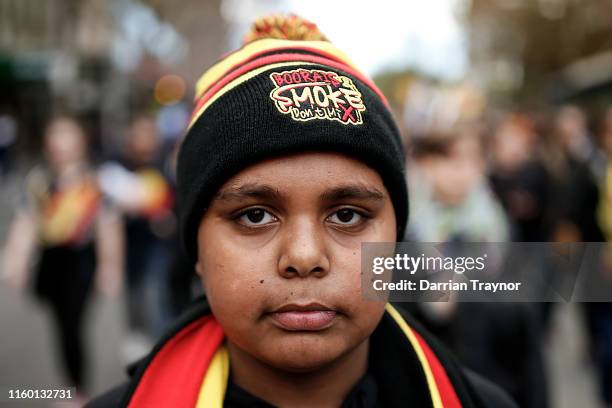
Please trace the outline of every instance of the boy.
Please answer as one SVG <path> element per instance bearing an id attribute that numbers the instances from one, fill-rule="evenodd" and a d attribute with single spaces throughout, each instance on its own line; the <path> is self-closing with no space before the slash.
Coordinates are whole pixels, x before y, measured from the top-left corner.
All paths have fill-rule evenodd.
<path id="1" fill-rule="evenodd" d="M 408 205 L 401 140 L 385 100 L 374 84 L 360 73 L 311 24 L 293 16 L 285 18 L 276 16 L 256 22 L 249 44 L 218 62 L 198 82 L 196 108 L 178 158 L 178 197 L 181 217 L 182 239 L 202 281 L 207 298 L 197 301 L 177 325 L 132 372 L 132 380 L 91 403 L 91 407 L 272 407 L 378 407 L 382 406 L 441 407 L 502 407 L 513 406 L 498 389 L 475 376 L 462 371 L 438 345 L 389 304 L 365 300 L 361 295 L 360 256 L 361 242 L 395 241 L 404 234 Z"/>

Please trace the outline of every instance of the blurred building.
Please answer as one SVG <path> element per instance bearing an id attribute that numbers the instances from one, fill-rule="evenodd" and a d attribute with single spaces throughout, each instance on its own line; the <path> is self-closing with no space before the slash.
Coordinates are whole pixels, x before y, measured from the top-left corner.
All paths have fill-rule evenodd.
<path id="1" fill-rule="evenodd" d="M 478 79 L 484 87 L 500 99 L 519 99 L 523 101 L 543 100 L 545 95 L 553 98 L 559 73 L 576 61 L 612 50 L 612 0 L 473 0 L 467 18 L 466 25 L 469 31 L 472 77 Z"/>
<path id="2" fill-rule="evenodd" d="M 220 9 L 221 0 L 193 1 L 182 1 L 180 8 L 174 3 L 157 0 L 45 0 L 0 0 L 0 83 L 4 92 L 0 96 L 0 113 L 6 111 L 16 116 L 20 125 L 20 146 L 27 151 L 36 150 L 42 124 L 49 115 L 59 112 L 76 113 L 92 125 L 90 130 L 97 145 L 103 148 L 109 143 L 113 143 L 131 116 L 140 111 L 155 109 L 157 103 L 153 98 L 154 85 L 163 75 L 171 73 L 181 77 L 189 91 L 205 67 L 214 62 L 225 48 L 225 26 Z M 188 91 L 183 97 L 188 101 L 191 95 Z"/>

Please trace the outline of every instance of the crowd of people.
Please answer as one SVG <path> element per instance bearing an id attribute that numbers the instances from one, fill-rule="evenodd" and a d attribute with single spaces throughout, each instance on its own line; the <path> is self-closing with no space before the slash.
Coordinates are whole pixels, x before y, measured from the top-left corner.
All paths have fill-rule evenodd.
<path id="1" fill-rule="evenodd" d="M 604 242 L 610 239 L 610 215 L 612 208 L 610 189 L 612 109 L 607 110 L 600 121 L 588 117 L 580 107 L 567 105 L 548 115 L 532 115 L 522 112 L 498 113 L 484 120 L 425 132 L 416 132 L 411 139 L 408 177 L 411 194 L 411 214 L 405 239 L 426 242 Z M 412 304 L 413 312 L 460 356 L 463 362 L 503 386 L 522 407 L 545 407 L 551 405 L 543 357 L 555 304 L 549 303 L 443 303 Z M 589 347 L 586 353 L 596 369 L 601 399 L 608 406 L 612 405 L 612 304 L 591 302 L 580 304 Z M 599 273 L 610 276 L 610 266 L 603 262 Z M 542 264 L 542 274 L 555 274 L 554 268 Z"/>
<path id="2" fill-rule="evenodd" d="M 44 131 L 42 160 L 27 176 L 4 247 L 5 275 L 14 288 L 28 288 L 52 310 L 68 382 L 86 391 L 89 366 L 83 330 L 84 317 L 93 289 L 113 297 L 125 292 L 129 330 L 122 351 L 126 363 L 144 354 L 171 319 L 180 313 L 198 289 L 194 281 L 193 269 L 182 253 L 176 238 L 174 171 L 176 141 L 168 142 L 159 137 L 159 127 L 153 116 L 139 115 L 130 122 L 117 155 L 94 161 L 86 130 L 73 116 L 57 116 L 49 121 Z M 612 237 L 612 107 L 597 124 L 578 106 L 563 106 L 547 117 L 517 112 L 499 113 L 486 120 L 472 121 L 447 128 L 409 134 L 407 146 L 408 183 L 411 197 L 410 219 L 404 240 L 428 242 L 605 242 Z M 525 408 L 551 406 L 543 355 L 554 307 L 549 303 L 446 303 L 410 304 L 413 313 L 453 350 L 466 365 L 500 384 Z M 612 303 L 586 303 L 581 305 L 589 347 L 585 352 L 597 371 L 601 400 L 612 407 Z M 602 273 L 612 275 L 603 264 Z"/>
<path id="3" fill-rule="evenodd" d="M 43 154 L 40 162 L 26 176 L 6 241 L 3 270 L 9 284 L 14 288 L 30 292 L 51 310 L 67 383 L 77 387 L 78 392 L 85 392 L 90 368 L 84 329 L 85 319 L 92 294 L 96 290 L 107 297 L 116 298 L 125 286 L 127 310 L 128 333 L 123 342 L 121 356 L 126 364 L 144 355 L 170 319 L 180 312 L 191 296 L 191 275 L 187 273 L 175 239 L 176 227 L 173 178 L 170 163 L 173 145 L 163 145 L 153 116 L 140 115 L 130 123 L 118 155 L 97 163 L 83 124 L 73 116 L 58 116 L 49 120 L 43 135 Z"/>

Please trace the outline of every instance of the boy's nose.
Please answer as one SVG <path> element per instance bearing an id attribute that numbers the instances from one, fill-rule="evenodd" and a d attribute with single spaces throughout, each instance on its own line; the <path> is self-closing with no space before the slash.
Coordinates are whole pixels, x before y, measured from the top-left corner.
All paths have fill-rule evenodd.
<path id="1" fill-rule="evenodd" d="M 316 221 L 302 220 L 297 220 L 285 226 L 286 230 L 282 238 L 282 246 L 279 261 L 278 270 L 280 275 L 285 278 L 302 277 L 306 277 L 310 275 L 321 278 L 328 274 L 330 266 L 329 259 L 325 245 L 325 240 L 323 226 L 317 225 Z"/>

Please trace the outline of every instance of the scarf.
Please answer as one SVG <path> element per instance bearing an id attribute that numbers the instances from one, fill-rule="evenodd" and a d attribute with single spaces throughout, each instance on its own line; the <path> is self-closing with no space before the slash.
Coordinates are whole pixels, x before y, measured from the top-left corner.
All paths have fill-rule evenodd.
<path id="1" fill-rule="evenodd" d="M 229 375 L 229 356 L 227 350 L 223 345 L 224 335 L 222 328 L 213 315 L 207 314 L 196 319 L 182 328 L 159 348 L 140 373 L 141 377 L 132 393 L 127 406 L 133 408 L 165 407 L 188 408 L 222 408 Z M 432 408 L 463 408 L 462 404 L 445 368 L 423 336 L 413 329 L 391 304 L 387 304 L 386 311 L 401 331 L 416 355 L 426 382 Z"/>

